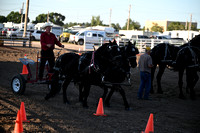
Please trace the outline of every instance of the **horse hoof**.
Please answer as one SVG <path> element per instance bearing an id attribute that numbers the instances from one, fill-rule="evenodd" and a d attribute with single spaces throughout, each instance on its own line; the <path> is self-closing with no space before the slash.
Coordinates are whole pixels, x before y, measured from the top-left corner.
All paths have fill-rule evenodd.
<path id="1" fill-rule="evenodd" d="M 179 95 L 179 98 L 185 100 L 187 98 L 183 95 Z"/>
<path id="2" fill-rule="evenodd" d="M 52 97 L 48 94 L 47 94 L 44 99 L 47 100 Z"/>
<path id="3" fill-rule="evenodd" d="M 157 93 L 159 94 L 163 94 L 163 91 L 162 90 L 158 90 Z"/>
<path id="4" fill-rule="evenodd" d="M 125 107 L 126 112 L 127 111 L 129 111 L 133 110 L 133 109 L 129 107 Z"/>
<path id="5" fill-rule="evenodd" d="M 83 108 L 88 109 L 90 107 L 88 106 L 83 106 Z"/>
<path id="6" fill-rule="evenodd" d="M 191 100 L 196 100 L 196 98 L 194 97 L 190 97 Z"/>
<path id="7" fill-rule="evenodd" d="M 85 103 L 83 103 L 83 108 L 87 108 L 86 109 L 90 107 Z"/>
<path id="8" fill-rule="evenodd" d="M 67 98 L 63 98 L 63 103 L 66 104 L 70 105 L 70 103 L 68 99 Z"/>
<path id="9" fill-rule="evenodd" d="M 110 104 L 109 103 L 105 103 L 105 107 L 110 107 Z"/>
<path id="10" fill-rule="evenodd" d="M 150 91 L 151 94 L 154 94 L 154 90 L 152 88 Z"/>
<path id="11" fill-rule="evenodd" d="M 64 104 L 70 105 L 72 104 L 68 101 L 64 102 Z"/>

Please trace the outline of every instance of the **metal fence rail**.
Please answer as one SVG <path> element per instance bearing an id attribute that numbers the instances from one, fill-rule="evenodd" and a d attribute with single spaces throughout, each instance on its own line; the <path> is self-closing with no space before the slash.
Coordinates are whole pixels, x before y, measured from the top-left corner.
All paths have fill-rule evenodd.
<path id="1" fill-rule="evenodd" d="M 130 40 L 133 44 L 136 40 L 136 46 L 139 50 L 141 54 L 142 53 L 144 52 L 146 47 L 148 46 L 152 48 L 158 44 L 163 43 L 168 43 L 173 45 L 180 46 L 188 42 L 185 42 L 187 41 L 176 39 L 130 39 Z M 123 40 L 127 40 L 127 38 L 124 39 L 123 37 L 123 39 L 120 43 L 120 45 L 126 45 L 127 43 L 127 41 L 123 41 Z"/>
<path id="2" fill-rule="evenodd" d="M 12 37 L 0 36 L 0 39 L 1 45 L 8 44 L 12 44 L 13 45 L 18 44 L 22 44 L 23 47 L 26 47 L 26 45 L 29 45 L 29 47 L 32 47 L 31 43 L 31 39 L 28 37 Z"/>

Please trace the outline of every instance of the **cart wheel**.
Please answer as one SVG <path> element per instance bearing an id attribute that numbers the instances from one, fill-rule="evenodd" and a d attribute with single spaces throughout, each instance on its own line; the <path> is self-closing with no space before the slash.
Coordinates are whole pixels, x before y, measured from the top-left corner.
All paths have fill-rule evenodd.
<path id="1" fill-rule="evenodd" d="M 12 90 L 14 94 L 20 95 L 24 94 L 25 89 L 26 87 L 26 83 L 24 77 L 21 75 L 19 74 L 17 75 L 12 78 L 11 85 Z"/>

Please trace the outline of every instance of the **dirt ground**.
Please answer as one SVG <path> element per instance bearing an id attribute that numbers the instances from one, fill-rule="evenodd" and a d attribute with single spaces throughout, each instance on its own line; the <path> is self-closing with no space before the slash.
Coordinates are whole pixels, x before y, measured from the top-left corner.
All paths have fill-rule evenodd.
<path id="1" fill-rule="evenodd" d="M 178 73 L 168 70 L 165 71 L 162 80 L 162 85 L 164 94 L 151 94 L 152 101 L 142 100 L 137 100 L 137 93 L 140 81 L 139 78 L 139 72 L 137 68 L 130 70 L 132 71 L 131 80 L 132 85 L 123 87 L 132 110 L 128 111 L 125 110 L 121 96 L 118 92 L 114 93 L 110 101 L 111 107 L 104 107 L 104 113 L 108 116 L 95 116 L 92 114 L 96 112 L 98 100 L 104 91 L 101 88 L 92 86 L 88 100 L 89 109 L 84 109 L 78 101 L 78 90 L 77 86 L 71 83 L 68 89 L 68 95 L 71 105 L 67 105 L 63 104 L 62 95 L 62 91 L 55 97 L 47 101 L 44 100 L 44 96 L 48 93 L 47 85 L 37 84 L 26 84 L 26 89 L 24 95 L 17 96 L 12 93 L 11 86 L 11 81 L 12 77 L 22 72 L 22 64 L 18 59 L 24 57 L 24 54 L 27 54 L 27 57 L 36 61 L 36 55 L 40 48 L 35 46 L 34 44 L 32 48 L 8 45 L 0 47 L 0 127 L 9 133 L 13 131 L 18 110 L 22 101 L 25 105 L 26 115 L 30 123 L 23 123 L 24 132 L 50 132 L 54 133 L 77 132 L 84 132 L 91 133 L 95 132 L 99 133 L 101 132 L 105 133 L 109 132 L 118 133 L 139 133 L 145 129 L 150 113 L 153 113 L 154 119 L 154 129 L 156 133 L 200 133 L 200 80 L 195 87 L 196 95 L 196 100 L 194 101 L 190 100 L 189 95 L 185 93 L 185 76 L 184 79 L 184 93 L 187 99 L 183 100 L 178 98 L 179 91 L 178 86 Z M 65 50 L 62 50 L 61 53 L 70 52 L 77 52 L 79 46 L 76 46 L 65 44 Z M 31 70 L 35 78 L 35 71 L 36 65 L 32 65 Z M 56 47 L 55 53 L 60 50 Z M 156 88 L 156 82 L 154 82 L 154 88 Z"/>

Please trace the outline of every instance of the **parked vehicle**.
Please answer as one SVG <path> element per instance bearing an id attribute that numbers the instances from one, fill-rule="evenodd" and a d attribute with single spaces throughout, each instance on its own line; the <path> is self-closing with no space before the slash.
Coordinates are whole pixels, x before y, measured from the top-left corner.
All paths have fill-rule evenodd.
<path id="1" fill-rule="evenodd" d="M 59 37 L 62 33 L 63 32 L 63 28 L 61 27 L 54 27 L 54 25 L 51 29 L 51 32 L 54 33 L 57 38 L 58 40 L 59 38 Z"/>
<path id="2" fill-rule="evenodd" d="M 45 31 L 38 30 L 34 30 L 31 34 L 31 40 L 34 40 L 32 41 L 36 40 L 40 40 L 40 38 L 41 34 Z"/>
<path id="3" fill-rule="evenodd" d="M 129 40 L 130 39 L 126 38 L 124 34 L 116 34 L 115 39 L 116 40 L 118 45 L 121 46 L 126 46 L 124 45 L 128 44 Z"/>
<path id="4" fill-rule="evenodd" d="M 12 33 L 12 36 L 21 37 L 23 36 L 24 30 L 25 29 L 20 29 L 16 30 L 16 31 Z M 30 37 L 30 33 L 33 33 L 35 31 L 33 30 L 27 30 L 26 33 L 26 37 Z"/>
<path id="5" fill-rule="evenodd" d="M 154 38 L 155 39 L 171 39 L 168 37 L 163 35 L 159 35 Z"/>
<path id="6" fill-rule="evenodd" d="M 149 37 L 145 35 L 133 35 L 132 34 L 131 39 L 149 39 Z"/>
<path id="7" fill-rule="evenodd" d="M 71 43 L 75 43 L 75 34 L 79 32 L 77 31 L 72 31 L 71 30 L 70 35 L 68 42 Z"/>
<path id="8" fill-rule="evenodd" d="M 62 42 L 68 42 L 69 38 L 70 38 L 70 34 L 71 30 L 67 30 L 69 29 L 65 30 L 64 31 L 59 37 L 59 41 Z"/>
<path id="9" fill-rule="evenodd" d="M 16 28 L 8 28 L 7 31 L 7 35 L 6 33 L 7 37 L 12 37 L 17 35 L 13 33 L 15 33 L 15 31 L 19 30 Z"/>
<path id="10" fill-rule="evenodd" d="M 3 28 L 0 33 L 1 36 L 6 36 L 7 32 L 7 28 Z"/>
<path id="11" fill-rule="evenodd" d="M 114 39 L 110 37 L 108 37 L 107 38 L 106 33 L 105 31 L 97 30 L 83 30 L 79 31 L 77 34 L 76 32 L 75 39 L 75 43 L 81 45 L 83 45 L 85 40 L 84 40 L 85 38 L 88 43 L 99 44 L 103 43 L 104 41 L 108 41 Z"/>

